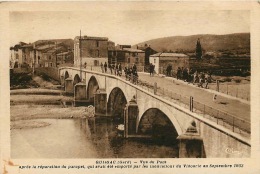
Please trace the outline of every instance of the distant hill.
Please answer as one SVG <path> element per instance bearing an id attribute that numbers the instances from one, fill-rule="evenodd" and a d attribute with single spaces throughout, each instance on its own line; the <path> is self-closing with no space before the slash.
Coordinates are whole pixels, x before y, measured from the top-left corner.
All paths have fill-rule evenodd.
<path id="1" fill-rule="evenodd" d="M 150 40 L 134 45 L 134 47 L 138 45 L 138 46 L 142 46 L 146 44 L 151 46 L 155 50 L 160 52 L 164 51 L 168 51 L 172 50 L 173 51 L 182 50 L 185 52 L 195 52 L 196 42 L 199 37 L 202 47 L 205 51 L 216 51 L 244 49 L 250 49 L 250 33 L 234 33 L 236 34 L 217 35 L 205 34 L 186 36 L 174 36 L 161 38 Z"/>

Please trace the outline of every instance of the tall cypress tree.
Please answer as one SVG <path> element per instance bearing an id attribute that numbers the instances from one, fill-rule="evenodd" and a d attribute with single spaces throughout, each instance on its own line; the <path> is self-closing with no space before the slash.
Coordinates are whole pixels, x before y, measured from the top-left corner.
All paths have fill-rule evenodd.
<path id="1" fill-rule="evenodd" d="M 198 38 L 196 46 L 196 57 L 199 61 L 202 57 L 202 48 L 200 43 L 200 39 Z"/>

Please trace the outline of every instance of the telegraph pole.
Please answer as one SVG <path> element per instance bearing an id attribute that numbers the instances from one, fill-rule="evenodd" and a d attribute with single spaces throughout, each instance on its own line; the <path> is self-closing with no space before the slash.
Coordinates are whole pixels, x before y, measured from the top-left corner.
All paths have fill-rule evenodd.
<path id="1" fill-rule="evenodd" d="M 81 41 L 81 29 L 80 31 L 80 37 L 79 42 L 80 56 L 80 78 L 82 82 L 82 54 Z"/>
<path id="2" fill-rule="evenodd" d="M 59 67 L 57 65 L 57 42 L 55 40 L 55 67 Z"/>
<path id="3" fill-rule="evenodd" d="M 35 48 L 36 49 L 35 47 L 35 43 L 33 43 L 33 63 L 32 64 L 33 72 L 32 73 L 34 77 L 35 70 L 35 66 L 36 52 Z"/>

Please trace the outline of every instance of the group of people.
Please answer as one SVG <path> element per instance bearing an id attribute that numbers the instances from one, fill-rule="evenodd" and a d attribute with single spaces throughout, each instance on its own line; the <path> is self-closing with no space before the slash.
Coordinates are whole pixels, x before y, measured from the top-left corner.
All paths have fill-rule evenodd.
<path id="1" fill-rule="evenodd" d="M 132 83 L 137 84 L 138 82 L 138 78 L 137 67 L 134 63 L 132 67 L 125 67 L 124 70 L 125 76 L 127 81 L 128 80 L 132 82 Z"/>
<path id="2" fill-rule="evenodd" d="M 207 88 L 208 88 L 208 82 L 209 84 L 212 80 L 211 74 L 210 72 L 206 72 L 202 71 L 200 72 L 192 70 L 194 69 L 182 68 L 178 67 L 177 72 L 177 79 L 180 79 L 190 83 L 192 82 L 194 86 L 194 84 L 198 84 L 198 87 Z"/>
<path id="3" fill-rule="evenodd" d="M 212 80 L 211 74 L 209 73 L 199 72 L 195 71 L 195 73 L 193 75 L 193 84 L 198 83 L 198 87 L 202 87 L 203 89 L 203 87 L 208 88 L 208 82 L 209 84 Z M 205 86 L 202 85 L 205 83 Z"/>
<path id="4" fill-rule="evenodd" d="M 122 76 L 122 68 L 121 63 L 112 64 L 108 63 L 107 65 L 106 61 L 103 65 L 103 63 L 100 64 L 102 72 L 103 73 L 107 73 L 108 68 L 109 69 L 111 74 L 113 74 L 117 76 Z M 126 79 L 127 80 L 128 80 L 134 83 L 135 84 L 137 84 L 138 80 L 138 77 L 137 68 L 136 64 L 132 64 L 134 65 L 130 67 L 125 67 L 124 70 L 125 75 Z"/>

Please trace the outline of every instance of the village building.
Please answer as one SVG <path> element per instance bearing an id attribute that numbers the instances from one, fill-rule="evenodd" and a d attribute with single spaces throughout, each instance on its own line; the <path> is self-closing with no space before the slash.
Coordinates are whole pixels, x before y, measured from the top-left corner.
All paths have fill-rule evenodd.
<path id="1" fill-rule="evenodd" d="M 58 53 L 56 56 L 57 56 L 57 66 L 65 65 L 65 64 L 70 66 L 71 64 L 72 66 L 74 61 L 73 58 L 74 60 L 73 56 L 74 58 L 73 52 L 69 50 L 70 51 Z"/>
<path id="2" fill-rule="evenodd" d="M 25 48 L 21 47 L 27 44 L 23 42 L 19 42 L 19 44 L 17 44 L 13 47 L 10 47 L 10 65 L 12 68 L 17 67 L 22 67 L 23 63 L 25 62 L 24 57 L 25 59 L 24 52 L 25 50 L 23 49 Z"/>
<path id="3" fill-rule="evenodd" d="M 48 52 L 49 50 L 54 49 L 55 45 L 53 44 L 49 44 L 45 45 L 37 46 L 35 49 L 35 59 L 34 66 L 37 67 L 45 67 L 47 65 L 48 68 L 48 65 L 45 63 L 48 62 L 49 55 L 50 57 L 51 55 L 50 51 L 48 54 Z"/>
<path id="4" fill-rule="evenodd" d="M 25 44 L 27 45 L 23 45 L 21 48 L 22 52 L 21 57 L 22 55 L 22 65 L 26 66 L 27 67 L 32 67 L 33 63 L 34 54 L 33 53 L 33 45 L 31 44 Z"/>
<path id="5" fill-rule="evenodd" d="M 10 68 L 17 68 L 18 66 L 19 57 L 18 53 L 18 49 L 15 45 L 14 47 L 10 47 L 10 60 L 9 58 L 10 64 Z"/>
<path id="6" fill-rule="evenodd" d="M 81 36 L 76 36 L 74 40 L 74 65 L 78 67 L 79 67 L 81 63 L 82 67 L 85 63 L 89 66 L 98 66 L 102 63 L 103 64 L 106 62 L 108 62 L 108 47 L 112 47 L 110 46 L 114 44 L 113 43 L 108 41 L 108 38 L 104 37 L 97 37 L 85 36 L 79 37 Z"/>
<path id="7" fill-rule="evenodd" d="M 124 58 L 121 60 L 124 60 L 125 64 L 125 66 L 130 66 L 128 65 L 133 66 L 131 65 L 136 64 L 136 66 L 144 66 L 145 64 L 145 52 L 141 50 L 132 48 L 123 48 L 124 52 L 125 50 Z"/>
<path id="8" fill-rule="evenodd" d="M 189 65 L 189 60 L 190 60 L 188 55 L 180 53 L 157 53 L 155 54 L 150 56 L 150 58 L 149 62 L 155 65 L 155 72 L 158 73 L 164 73 L 164 72 L 169 64 L 170 65 L 172 66 L 173 73 L 176 74 L 177 72 L 178 67 L 182 68 L 189 68 L 190 64 Z"/>
<path id="9" fill-rule="evenodd" d="M 137 49 L 141 50 L 145 52 L 145 65 L 149 65 L 150 64 L 149 57 L 154 54 L 159 53 L 154 49 L 150 47 L 152 46 L 145 44 L 143 47 L 142 45 L 140 46 L 137 45 Z"/>
<path id="10" fill-rule="evenodd" d="M 120 63 L 122 66 L 123 67 L 127 66 L 127 67 L 131 66 L 135 63 L 137 66 L 141 66 L 143 67 L 145 63 L 145 52 L 141 50 L 133 48 L 131 48 L 131 45 L 117 45 L 114 50 L 109 51 L 108 63 L 112 64 Z"/>
<path id="11" fill-rule="evenodd" d="M 11 68 L 26 67 L 56 67 L 57 65 L 56 54 L 63 52 L 71 51 L 71 48 L 73 48 L 73 40 L 71 39 L 54 39 L 50 40 L 39 40 L 31 44 L 27 44 L 23 42 L 21 42 L 13 47 L 10 47 L 10 66 Z"/>

